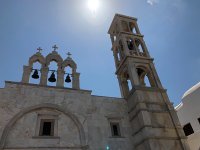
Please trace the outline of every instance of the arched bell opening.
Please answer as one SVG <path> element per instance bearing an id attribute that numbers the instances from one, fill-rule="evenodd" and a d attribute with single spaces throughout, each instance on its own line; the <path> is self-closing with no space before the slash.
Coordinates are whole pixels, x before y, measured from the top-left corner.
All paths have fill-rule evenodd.
<path id="1" fill-rule="evenodd" d="M 130 55 L 135 55 L 133 56 L 138 55 L 135 47 L 134 40 L 133 39 L 128 37 L 126 40 L 127 46 L 129 50 Z"/>
<path id="2" fill-rule="evenodd" d="M 117 39 L 117 36 L 115 34 L 113 37 L 114 43 Z"/>
<path id="3" fill-rule="evenodd" d="M 129 23 L 129 27 L 132 33 L 135 34 L 139 34 L 134 23 L 130 22 Z"/>
<path id="4" fill-rule="evenodd" d="M 144 76 L 144 83 L 146 87 L 151 87 L 151 85 L 148 77 L 147 74 Z"/>
<path id="5" fill-rule="evenodd" d="M 29 58 L 29 66 L 32 67 L 34 66 L 32 65 L 36 62 L 39 62 L 43 67 L 45 64 L 45 57 L 44 59 L 43 55 L 40 54 L 42 53 L 37 53 L 35 54 Z"/>
<path id="6" fill-rule="evenodd" d="M 139 80 L 140 84 L 140 85 L 148 87 L 155 87 L 155 83 L 150 72 L 145 68 L 146 69 L 142 68 L 138 68 L 136 69 L 137 71 Z"/>
<path id="7" fill-rule="evenodd" d="M 126 71 L 124 74 L 124 76 L 126 87 L 129 89 L 127 89 L 129 93 L 131 91 L 133 86 L 132 85 L 129 75 Z"/>
<path id="8" fill-rule="evenodd" d="M 129 49 L 130 50 L 135 50 L 133 39 L 129 38 L 127 38 L 127 42 L 126 40 L 127 44 L 127 45 Z"/>
<path id="9" fill-rule="evenodd" d="M 137 51 L 138 51 L 140 56 L 145 56 L 145 50 L 143 44 L 139 39 L 135 39 L 135 43 Z"/>
<path id="10" fill-rule="evenodd" d="M 29 80 L 29 83 L 38 84 L 40 83 L 41 76 L 41 72 L 42 64 L 38 61 L 34 62 L 32 65 L 32 69 Z"/>
<path id="11" fill-rule="evenodd" d="M 116 54 L 117 52 L 117 59 L 119 63 L 121 60 L 121 58 L 120 53 L 118 48 Z"/>
<path id="12" fill-rule="evenodd" d="M 118 47 L 115 49 L 116 53 L 116 58 L 119 64 L 120 62 L 123 58 L 122 56 L 123 56 L 122 52 L 120 48 L 121 47 Z"/>
<path id="13" fill-rule="evenodd" d="M 63 62 L 62 65 L 63 70 L 64 74 L 64 83 L 65 81 L 64 85 L 65 87 L 69 87 L 75 89 L 80 89 L 80 84 L 79 79 L 80 73 L 79 73 L 76 71 L 77 67 L 76 63 L 73 60 L 69 55 Z"/>
<path id="14" fill-rule="evenodd" d="M 72 72 L 72 68 L 69 66 L 68 66 L 64 68 L 64 73 L 65 71 L 64 78 L 64 87 L 71 88 L 72 88 L 73 76 Z"/>
<path id="15" fill-rule="evenodd" d="M 47 85 L 50 86 L 56 86 L 57 80 L 57 74 L 58 66 L 57 62 L 53 60 L 54 61 L 51 61 L 48 67 L 49 67 L 48 76 L 47 81 Z"/>

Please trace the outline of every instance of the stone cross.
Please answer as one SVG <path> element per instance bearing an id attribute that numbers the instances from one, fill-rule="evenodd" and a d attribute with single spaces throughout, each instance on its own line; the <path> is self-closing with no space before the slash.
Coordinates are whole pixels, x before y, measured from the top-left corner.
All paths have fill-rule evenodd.
<path id="1" fill-rule="evenodd" d="M 55 50 L 57 49 L 59 48 L 55 45 L 51 47 L 54 49 L 53 51 L 57 51 Z"/>
<path id="2" fill-rule="evenodd" d="M 37 48 L 37 49 L 39 52 L 40 53 L 43 49 L 40 47 Z"/>
<path id="3" fill-rule="evenodd" d="M 71 57 L 70 56 L 72 55 L 69 51 L 67 54 L 70 59 Z"/>

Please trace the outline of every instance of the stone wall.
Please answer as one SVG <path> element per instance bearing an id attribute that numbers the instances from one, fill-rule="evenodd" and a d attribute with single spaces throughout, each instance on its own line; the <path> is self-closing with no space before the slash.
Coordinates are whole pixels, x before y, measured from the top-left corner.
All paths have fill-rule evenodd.
<path id="1" fill-rule="evenodd" d="M 131 143 L 131 133 L 132 133 L 129 122 L 127 108 L 127 104 L 124 99 L 107 97 L 93 96 L 91 95 L 91 91 L 85 90 L 76 90 L 64 88 L 51 87 L 13 82 L 6 82 L 5 88 L 0 90 L 0 149 L 50 149 L 72 149 L 81 150 L 85 149 L 96 150 L 105 150 L 107 145 L 112 150 L 132 150 Z M 40 124 L 40 118 L 55 119 L 54 126 L 54 136 L 50 137 L 45 137 L 39 136 Z M 114 122 L 119 122 L 121 136 L 117 137 L 112 137 L 110 122 Z"/>

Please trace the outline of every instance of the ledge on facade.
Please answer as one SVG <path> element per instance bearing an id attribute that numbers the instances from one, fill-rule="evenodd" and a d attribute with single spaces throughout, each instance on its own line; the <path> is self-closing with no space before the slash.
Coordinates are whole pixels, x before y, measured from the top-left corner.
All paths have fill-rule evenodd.
<path id="1" fill-rule="evenodd" d="M 132 95 L 133 95 L 134 92 L 138 90 L 140 91 L 141 90 L 142 91 L 153 92 L 157 91 L 155 92 L 161 92 L 162 93 L 167 92 L 167 89 L 154 87 L 139 86 L 134 86 L 131 90 L 129 94 L 126 99 L 127 99 Z"/>
<path id="2" fill-rule="evenodd" d="M 121 136 L 111 136 L 108 138 L 113 139 L 125 139 L 127 137 Z"/>
<path id="3" fill-rule="evenodd" d="M 200 88 L 200 82 L 196 84 L 189 89 L 183 94 L 182 99 L 183 99 L 194 92 L 198 89 Z"/>
<path id="4" fill-rule="evenodd" d="M 30 83 L 15 82 L 13 81 L 5 81 L 5 87 L 7 83 L 8 84 L 11 84 L 22 85 L 36 87 L 40 87 L 49 88 L 56 89 L 69 90 L 76 91 L 85 92 L 91 94 L 92 92 L 92 90 L 88 90 L 78 89 L 69 88 L 63 87 L 50 86 L 46 85 L 42 85 Z"/>
<path id="5" fill-rule="evenodd" d="M 140 37 L 144 37 L 144 35 L 138 34 L 137 34 L 130 32 L 129 32 L 122 31 L 118 33 L 120 34 L 124 34 L 128 35 L 126 34 L 131 35 L 135 35 Z"/>
<path id="6" fill-rule="evenodd" d="M 37 149 L 35 150 L 42 149 L 54 149 L 52 150 L 57 149 L 65 149 L 63 150 L 70 149 L 87 149 L 90 147 L 87 145 L 83 145 L 85 146 L 79 145 L 81 146 L 77 145 L 78 146 L 66 146 L 64 147 L 60 146 L 56 146 L 48 147 L 50 146 L 42 147 L 37 147 L 39 146 L 33 147 L 6 147 L 2 149 L 15 149 L 13 150 L 17 149 L 21 150 L 22 149 Z"/>
<path id="7" fill-rule="evenodd" d="M 60 139 L 60 137 L 56 136 L 34 136 L 31 138 L 36 139 Z"/>
<path id="8" fill-rule="evenodd" d="M 175 107 L 176 112 L 177 111 L 181 108 L 182 108 L 183 104 L 182 101 L 181 103 L 176 106 Z"/>
<path id="9" fill-rule="evenodd" d="M 153 63 L 154 59 L 154 58 L 145 57 L 139 56 L 135 56 L 129 55 L 131 56 L 126 56 L 122 61 L 118 67 L 118 68 L 115 73 L 115 74 L 119 74 L 118 73 L 121 69 L 121 68 L 124 64 L 127 59 L 131 57 L 132 58 L 137 58 L 149 61 L 152 61 Z"/>
<path id="10" fill-rule="evenodd" d="M 165 92 L 168 90 L 161 88 L 153 87 L 139 86 L 134 86 L 131 91 L 129 95 L 133 95 L 131 94 L 133 93 L 137 90 L 147 91 L 152 92 L 156 91 L 159 92 Z"/>
<path id="11" fill-rule="evenodd" d="M 112 100 L 114 99 L 117 100 L 115 99 L 120 100 L 124 100 L 124 98 L 117 97 L 107 96 L 103 96 L 95 95 L 91 95 L 94 97 L 106 98 Z"/>

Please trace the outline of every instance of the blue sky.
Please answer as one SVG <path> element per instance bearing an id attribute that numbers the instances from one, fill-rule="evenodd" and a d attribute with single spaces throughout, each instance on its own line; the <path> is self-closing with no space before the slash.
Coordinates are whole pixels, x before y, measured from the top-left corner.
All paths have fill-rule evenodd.
<path id="1" fill-rule="evenodd" d="M 82 89 L 86 89 L 93 90 L 94 95 L 114 96 L 119 97 L 120 95 L 118 84 L 115 74 L 114 60 L 111 50 L 111 43 L 107 32 L 115 13 L 120 13 L 138 18 L 138 23 L 151 56 L 155 59 L 154 63 L 163 85 L 168 91 L 170 99 L 175 105 L 179 103 L 184 92 L 193 85 L 199 82 L 200 67 L 200 22 L 199 18 L 200 12 L 199 8 L 200 4 L 200 0 L 106 0 L 100 0 L 100 5 L 95 16 L 90 12 L 87 6 L 87 0 L 0 0 L 0 64 L 1 68 L 0 83 L 0 87 L 4 87 L 4 80 L 17 81 L 21 81 L 23 66 L 28 63 L 28 58 L 36 52 L 37 47 L 41 46 L 44 50 L 42 52 L 45 56 L 52 51 L 52 45 L 57 44 L 59 48 L 59 52 L 64 59 L 68 50 L 73 54 L 73 58 L 78 65 L 78 70 L 81 74 L 80 81 Z"/>

